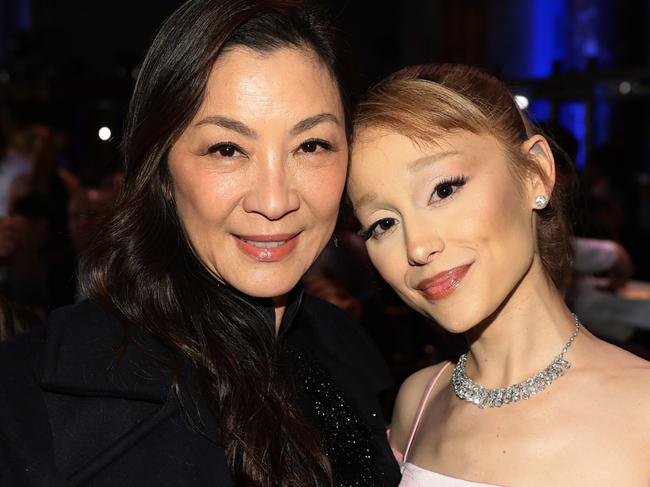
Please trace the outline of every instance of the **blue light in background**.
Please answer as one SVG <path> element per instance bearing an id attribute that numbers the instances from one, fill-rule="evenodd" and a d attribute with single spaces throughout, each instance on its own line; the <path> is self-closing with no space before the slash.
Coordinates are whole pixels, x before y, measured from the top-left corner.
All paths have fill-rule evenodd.
<path id="1" fill-rule="evenodd" d="M 525 54 L 528 62 L 527 74 L 531 78 L 545 78 L 552 75 L 554 63 L 563 61 L 566 55 L 567 33 L 567 0 L 529 0 L 530 4 L 529 10 L 530 14 L 520 20 L 530 25 L 529 52 Z"/>
<path id="2" fill-rule="evenodd" d="M 575 161 L 578 168 L 584 168 L 586 160 L 586 118 L 587 112 L 586 103 L 582 101 L 573 101 L 561 104 L 559 110 L 559 121 L 561 125 L 569 129 L 578 141 L 578 150 Z"/>
<path id="3" fill-rule="evenodd" d="M 497 2 L 489 2 L 490 24 L 495 27 L 490 31 L 489 44 L 489 52 L 491 63 L 499 67 L 505 79 L 536 79 L 549 77 L 552 73 L 554 62 L 564 60 L 567 42 L 567 11 L 566 0 L 504 0 Z"/>
<path id="4" fill-rule="evenodd" d="M 594 88 L 594 103 L 592 115 L 592 144 L 597 147 L 607 144 L 610 140 L 611 123 L 613 111 L 613 104 L 609 98 L 609 89 L 605 83 L 599 83 Z"/>
<path id="5" fill-rule="evenodd" d="M 17 0 L 16 17 L 16 27 L 17 31 L 26 32 L 31 29 L 31 9 L 30 0 Z"/>
<path id="6" fill-rule="evenodd" d="M 499 2 L 491 2 L 490 12 L 492 24 L 496 28 L 491 32 L 490 45 L 491 63 L 500 66 L 504 79 L 542 79 L 552 77 L 556 62 L 561 70 L 585 70 L 590 59 L 597 59 L 604 68 L 611 63 L 612 56 L 603 40 L 607 35 L 607 18 L 614 14 L 615 3 L 611 0 L 503 0 Z M 587 126 L 591 124 L 591 139 L 595 147 L 607 143 L 612 105 L 607 96 L 596 88 L 593 93 L 585 92 L 583 100 L 558 100 L 558 121 L 576 137 L 579 146 L 577 160 L 578 167 L 584 167 L 587 154 Z M 553 114 L 551 100 L 531 97 L 528 112 L 535 121 L 549 121 Z M 593 99 L 593 109 L 591 113 L 591 120 L 587 120 L 586 98 Z"/>
<path id="7" fill-rule="evenodd" d="M 542 99 L 532 100 L 529 106 L 528 111 L 531 118 L 535 121 L 547 121 L 551 119 L 552 111 L 552 105 L 550 101 Z"/>

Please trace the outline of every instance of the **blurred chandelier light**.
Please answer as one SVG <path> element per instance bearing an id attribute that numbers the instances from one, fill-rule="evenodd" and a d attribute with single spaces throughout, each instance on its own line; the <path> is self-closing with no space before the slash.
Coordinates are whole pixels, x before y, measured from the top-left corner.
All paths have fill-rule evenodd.
<path id="1" fill-rule="evenodd" d="M 620 94 L 625 95 L 629 94 L 632 90 L 632 86 L 630 82 L 628 81 L 623 81 L 618 85 L 618 90 Z"/>
<path id="2" fill-rule="evenodd" d="M 515 95 L 514 98 L 517 105 L 519 109 L 524 110 L 529 106 L 529 100 L 526 96 L 520 95 Z"/>
<path id="3" fill-rule="evenodd" d="M 98 137 L 103 141 L 107 141 L 111 138 L 112 133 L 109 127 L 104 126 L 99 129 L 98 133 Z"/>

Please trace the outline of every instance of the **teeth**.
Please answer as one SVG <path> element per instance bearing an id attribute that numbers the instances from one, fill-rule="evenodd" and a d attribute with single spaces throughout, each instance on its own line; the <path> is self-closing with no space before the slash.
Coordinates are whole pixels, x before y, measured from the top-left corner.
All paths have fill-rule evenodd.
<path id="1" fill-rule="evenodd" d="M 280 246 L 286 243 L 287 242 L 286 240 L 282 241 L 275 241 L 263 242 L 248 240 L 243 239 L 243 241 L 249 244 L 258 248 L 275 248 Z"/>

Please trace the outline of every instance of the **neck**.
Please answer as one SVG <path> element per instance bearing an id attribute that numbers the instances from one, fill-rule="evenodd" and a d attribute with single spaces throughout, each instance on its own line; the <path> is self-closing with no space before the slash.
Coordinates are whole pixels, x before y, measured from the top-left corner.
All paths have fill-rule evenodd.
<path id="1" fill-rule="evenodd" d="M 544 369 L 560 353 L 575 329 L 575 322 L 573 316 L 566 306 L 562 296 L 543 271 L 539 262 L 536 258 L 532 267 L 513 292 L 497 311 L 491 316 L 469 331 L 466 335 L 470 351 L 466 366 L 467 374 L 477 383 L 488 388 L 501 388 L 518 382 Z"/>
<path id="2" fill-rule="evenodd" d="M 275 324 L 276 336 L 279 332 L 280 328 L 286 307 L 288 299 L 288 295 L 281 296 L 272 298 L 273 300 L 275 312 Z"/>

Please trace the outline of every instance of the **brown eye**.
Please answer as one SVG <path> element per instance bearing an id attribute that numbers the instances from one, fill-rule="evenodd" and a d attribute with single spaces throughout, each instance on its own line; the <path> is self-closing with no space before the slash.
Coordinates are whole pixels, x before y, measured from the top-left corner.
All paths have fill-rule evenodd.
<path id="1" fill-rule="evenodd" d="M 455 178 L 440 183 L 436 185 L 432 192 L 430 200 L 430 204 L 438 203 L 442 200 L 446 199 L 452 196 L 461 188 L 466 184 L 467 178 L 463 176 Z"/>
<path id="2" fill-rule="evenodd" d="M 233 147 L 235 146 L 228 145 L 220 147 L 218 151 L 221 156 L 226 157 L 231 157 L 235 155 L 236 149 Z"/>
<path id="3" fill-rule="evenodd" d="M 393 218 L 384 218 L 379 220 L 374 223 L 366 230 L 361 231 L 359 234 L 366 240 L 370 238 L 378 239 L 380 238 L 393 227 L 397 224 L 397 220 Z"/>
<path id="4" fill-rule="evenodd" d="M 208 153 L 217 155 L 224 158 L 230 158 L 234 157 L 238 154 L 241 153 L 241 149 L 237 146 L 233 144 L 229 143 L 220 143 L 212 146 L 208 149 Z"/>
<path id="5" fill-rule="evenodd" d="M 323 150 L 328 151 L 334 151 L 334 146 L 330 143 L 321 139 L 312 139 L 301 143 L 299 147 L 299 151 L 305 153 L 315 153 L 319 152 Z"/>
<path id="6" fill-rule="evenodd" d="M 452 195 L 453 193 L 453 188 L 451 184 L 449 183 L 446 183 L 439 185 L 435 190 L 436 195 L 441 199 L 447 198 L 447 197 Z"/>
<path id="7" fill-rule="evenodd" d="M 378 222 L 376 227 L 382 229 L 380 230 L 385 231 L 392 227 L 394 223 L 394 219 L 390 218 L 386 218 L 384 219 L 383 219 Z"/>
<path id="8" fill-rule="evenodd" d="M 311 153 L 315 152 L 318 148 L 318 143 L 315 141 L 309 141 L 304 143 L 300 146 L 303 152 Z"/>

